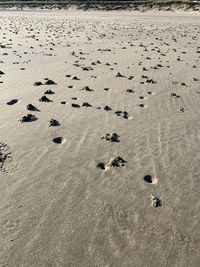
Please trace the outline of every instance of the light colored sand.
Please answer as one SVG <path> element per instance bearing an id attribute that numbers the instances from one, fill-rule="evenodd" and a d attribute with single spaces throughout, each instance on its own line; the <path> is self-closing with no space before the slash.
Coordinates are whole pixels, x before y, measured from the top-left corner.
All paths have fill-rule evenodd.
<path id="1" fill-rule="evenodd" d="M 0 175 L 0 266 L 66 266 L 131 267 L 158 266 L 195 267 L 200 266 L 200 233 L 199 229 L 200 213 L 199 189 L 200 161 L 199 145 L 200 140 L 200 52 L 200 16 L 190 13 L 84 12 L 13 12 L 0 12 L 0 41 L 7 48 L 0 48 L 1 58 L 0 70 L 6 74 L 0 77 L 0 124 L 0 141 L 7 145 L 0 145 L 3 155 L 10 153 L 2 167 Z M 95 166 L 101 162 L 109 163 L 110 158 L 119 156 L 128 162 L 122 167 L 110 168 L 106 172 Z M 18 120 L 28 113 L 25 106 L 30 103 L 42 111 L 31 113 L 37 115 L 38 121 L 22 124 Z M 120 142 L 114 143 L 101 139 L 106 133 L 116 133 L 120 136 Z M 53 102 L 49 103 L 39 102 L 39 99 L 48 88 L 56 93 L 48 96 Z M 57 85 L 32 86 L 35 81 L 44 81 L 45 77 L 55 81 Z M 72 108 L 71 103 L 81 104 L 88 101 L 93 107 Z M 113 113 L 118 110 L 128 111 L 129 120 Z M 152 207 L 152 196 L 160 199 L 161 207 L 156 208 Z M 58 120 L 61 125 L 56 127 L 47 127 L 51 118 Z M 64 139 L 62 144 L 53 144 L 52 139 L 60 136 Z M 152 184 L 144 181 L 144 175 L 151 175 L 153 180 Z M 78 81 L 65 77 L 68 73 L 80 77 Z M 15 105 L 5 105 L 10 99 L 19 99 Z M 147 83 L 143 75 L 155 80 L 156 84 Z M 87 85 L 95 91 L 88 92 L 79 90 Z M 81 66 L 92 67 L 92 71 L 83 71 Z M 98 60 L 103 63 L 92 66 L 91 62 Z M 110 111 L 102 110 L 107 105 L 113 109 Z M 180 98 L 171 97 L 171 93 L 176 93 Z M 127 77 L 115 77 L 118 72 Z M 132 89 L 135 93 L 127 93 L 126 89 Z M 179 107 L 184 107 L 184 113 L 179 112 Z M 152 69 L 158 64 L 163 65 L 157 69 Z M 67 105 L 62 105 L 59 101 L 66 101 Z M 74 66 L 76 59 L 80 67 Z M 104 52 L 97 49 L 111 49 Z M 182 81 L 189 86 L 181 86 Z M 77 96 L 78 101 L 70 99 Z M 149 71 L 142 71 L 144 66 Z M 131 75 L 136 78 L 128 80 Z M 67 88 L 71 84 L 75 88 Z M 194 82 L 193 77 L 199 80 Z M 176 60 L 180 56 L 181 61 Z M 96 109 L 99 105 L 102 109 Z"/>

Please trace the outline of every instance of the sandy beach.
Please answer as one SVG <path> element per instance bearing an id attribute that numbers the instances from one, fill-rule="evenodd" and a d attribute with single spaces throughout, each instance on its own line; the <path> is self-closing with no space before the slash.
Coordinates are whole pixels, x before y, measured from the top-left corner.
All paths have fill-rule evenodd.
<path id="1" fill-rule="evenodd" d="M 151 11 L 147 12 L 127 11 L 114 12 L 86 11 L 11 11 L 0 11 L 0 173 L 0 267 L 131 267 L 200 267 L 200 233 L 199 229 L 200 215 L 200 149 L 200 14 L 193 12 L 167 12 Z"/>

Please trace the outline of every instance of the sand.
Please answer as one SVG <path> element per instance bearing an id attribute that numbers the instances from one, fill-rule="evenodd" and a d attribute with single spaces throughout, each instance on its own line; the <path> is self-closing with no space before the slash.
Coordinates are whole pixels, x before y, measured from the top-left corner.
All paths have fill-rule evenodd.
<path id="1" fill-rule="evenodd" d="M 133 267 L 157 266 L 196 267 L 200 266 L 200 233 L 199 229 L 200 213 L 199 187 L 200 161 L 199 145 L 200 139 L 200 15 L 190 12 L 137 12 L 27 11 L 0 11 L 1 32 L 0 57 L 0 143 L 0 266 L 48 266 Z"/>

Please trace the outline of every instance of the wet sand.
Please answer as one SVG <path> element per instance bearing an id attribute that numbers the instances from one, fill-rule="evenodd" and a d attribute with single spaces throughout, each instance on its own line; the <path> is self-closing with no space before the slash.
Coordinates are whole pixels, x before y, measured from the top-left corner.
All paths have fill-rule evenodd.
<path id="1" fill-rule="evenodd" d="M 124 11 L 120 12 L 44 11 L 0 11 L 0 51 L 1 55 L 0 62 L 0 206 L 0 266 L 65 266 L 132 267 L 157 266 L 196 267 L 200 266 L 200 234 L 199 230 L 200 210 L 199 192 L 200 162 L 199 146 L 200 138 L 200 16 L 192 12 L 148 12 L 144 13 Z"/>

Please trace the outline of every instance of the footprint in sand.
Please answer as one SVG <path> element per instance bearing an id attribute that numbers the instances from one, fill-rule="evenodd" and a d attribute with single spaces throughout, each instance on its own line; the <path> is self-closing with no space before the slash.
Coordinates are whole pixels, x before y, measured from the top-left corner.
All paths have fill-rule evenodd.
<path id="1" fill-rule="evenodd" d="M 19 120 L 23 123 L 24 122 L 32 122 L 37 120 L 37 117 L 36 116 L 31 114 L 28 114 L 24 116 Z"/>
<path id="2" fill-rule="evenodd" d="M 43 93 L 46 94 L 55 94 L 55 92 L 49 89 L 50 90 L 47 90 Z"/>
<path id="3" fill-rule="evenodd" d="M 48 124 L 49 127 L 54 126 L 60 126 L 60 124 L 57 120 L 53 119 L 51 119 Z"/>
<path id="4" fill-rule="evenodd" d="M 141 104 L 138 105 L 143 108 L 147 108 L 147 105 Z"/>
<path id="5" fill-rule="evenodd" d="M 40 110 L 31 104 L 28 104 L 26 108 L 28 109 L 26 110 L 35 111 L 40 111 Z"/>
<path id="6" fill-rule="evenodd" d="M 72 76 L 72 80 L 79 80 L 81 79 L 76 76 Z"/>
<path id="7" fill-rule="evenodd" d="M 147 99 L 147 97 L 141 96 L 139 96 L 140 99 L 145 100 Z"/>
<path id="8" fill-rule="evenodd" d="M 48 98 L 44 95 L 38 100 L 41 102 L 54 102 Z"/>
<path id="9" fill-rule="evenodd" d="M 158 83 L 154 80 L 152 79 L 148 79 L 147 78 L 146 83 L 154 84 Z"/>
<path id="10" fill-rule="evenodd" d="M 162 202 L 158 197 L 151 195 L 151 206 L 155 208 L 161 207 L 162 206 Z"/>
<path id="11" fill-rule="evenodd" d="M 112 109 L 112 108 L 106 105 L 105 107 L 104 105 L 104 110 L 109 111 L 113 110 Z"/>
<path id="12" fill-rule="evenodd" d="M 134 90 L 130 89 L 127 89 L 126 92 L 130 93 L 134 93 Z"/>
<path id="13" fill-rule="evenodd" d="M 126 77 L 120 73 L 119 71 L 116 75 L 116 77 Z"/>
<path id="14" fill-rule="evenodd" d="M 124 111 L 117 111 L 114 113 L 118 116 L 121 116 L 125 119 L 129 119 L 129 115 L 128 112 Z"/>
<path id="15" fill-rule="evenodd" d="M 188 84 L 184 82 L 182 82 L 178 83 L 182 86 L 189 87 L 189 85 Z"/>
<path id="16" fill-rule="evenodd" d="M 2 71 L 0 71 L 0 75 L 4 75 L 6 74 Z"/>
<path id="17" fill-rule="evenodd" d="M 75 108 L 80 108 L 80 105 L 75 103 L 72 103 L 71 106 Z"/>
<path id="18" fill-rule="evenodd" d="M 183 107 L 179 107 L 179 112 L 182 113 L 185 111 Z"/>
<path id="19" fill-rule="evenodd" d="M 89 91 L 87 92 L 95 91 L 88 86 L 85 86 L 80 90 Z"/>
<path id="20" fill-rule="evenodd" d="M 4 165 L 12 160 L 12 154 L 9 146 L 6 144 L 2 142 L 0 142 L 0 170 L 3 171 Z"/>
<path id="21" fill-rule="evenodd" d="M 63 137 L 54 137 L 56 138 L 52 138 L 54 139 L 52 140 L 55 144 L 59 144 L 64 143 L 64 141 Z"/>
<path id="22" fill-rule="evenodd" d="M 84 107 L 92 107 L 92 105 L 87 102 L 83 102 L 82 105 Z"/>
<path id="23" fill-rule="evenodd" d="M 44 84 L 43 83 L 39 81 L 36 82 L 32 85 L 36 86 L 40 86 Z"/>
<path id="24" fill-rule="evenodd" d="M 13 105 L 17 103 L 19 101 L 17 99 L 13 99 L 9 101 L 8 100 L 7 105 Z"/>
<path id="25" fill-rule="evenodd" d="M 119 138 L 121 137 L 117 134 L 115 133 L 109 134 L 108 132 L 106 135 L 101 138 L 101 139 L 105 139 L 106 141 L 115 142 L 120 142 Z"/>
<path id="26" fill-rule="evenodd" d="M 97 164 L 97 168 L 99 168 L 105 171 L 107 171 L 113 167 L 121 167 L 126 165 L 124 164 L 128 162 L 127 161 L 120 157 L 115 157 L 117 158 L 112 157 L 108 162 L 109 163 L 101 162 Z"/>
<path id="27" fill-rule="evenodd" d="M 146 92 L 150 95 L 155 95 L 155 92 L 150 91 Z"/>
<path id="28" fill-rule="evenodd" d="M 45 83 L 45 85 L 56 85 L 56 83 L 52 80 L 48 79 Z"/>
<path id="29" fill-rule="evenodd" d="M 178 98 L 180 98 L 180 96 L 175 93 L 171 93 L 171 97 Z"/>
<path id="30" fill-rule="evenodd" d="M 143 179 L 144 181 L 150 184 L 155 185 L 159 182 L 158 181 L 156 177 L 152 177 L 151 175 L 145 175 Z"/>

